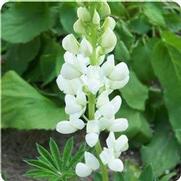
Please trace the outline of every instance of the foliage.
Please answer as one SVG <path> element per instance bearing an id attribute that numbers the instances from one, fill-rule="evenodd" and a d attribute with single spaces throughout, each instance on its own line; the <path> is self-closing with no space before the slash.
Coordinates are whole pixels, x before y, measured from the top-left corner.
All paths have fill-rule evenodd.
<path id="1" fill-rule="evenodd" d="M 69 180 L 74 177 L 76 177 L 76 175 L 74 172 L 74 167 L 78 161 L 82 160 L 84 154 L 85 148 L 82 144 L 80 147 L 74 155 L 72 155 L 73 147 L 74 145 L 73 138 L 71 138 L 67 141 L 63 151 L 60 153 L 58 146 L 55 141 L 51 138 L 50 137 L 49 145 L 50 151 L 46 150 L 42 145 L 37 144 L 37 149 L 40 156 L 35 159 L 24 160 L 31 166 L 31 170 L 27 171 L 26 176 L 39 179 L 45 178 L 51 181 L 60 181 L 58 180 L 65 181 Z"/>
<path id="2" fill-rule="evenodd" d="M 131 78 L 129 83 L 124 89 L 120 90 L 126 106 L 121 108 L 118 114 L 128 118 L 129 122 L 128 136 L 131 140 L 129 145 L 134 148 L 141 148 L 141 157 L 145 166 L 151 162 L 151 167 L 145 168 L 143 172 L 149 172 L 149 176 L 153 174 L 153 178 L 158 177 L 163 180 L 164 176 L 166 170 L 174 168 L 180 160 L 181 128 L 180 120 L 181 104 L 181 40 L 180 36 L 181 26 L 181 9 L 177 4 L 170 2 L 144 2 L 140 3 L 132 2 L 111 2 L 110 5 L 112 12 L 112 16 L 117 20 L 116 31 L 118 42 L 114 52 L 117 62 L 124 61 L 128 64 L 131 71 Z M 10 2 L 5 4 L 2 10 L 2 120 L 2 128 L 10 128 L 28 129 L 39 128 L 47 129 L 54 128 L 57 122 L 65 118 L 64 111 L 63 95 L 59 92 L 55 82 L 55 79 L 58 74 L 63 61 L 63 53 L 60 41 L 66 34 L 72 32 L 72 25 L 76 18 L 76 3 L 68 2 L 50 3 L 46 2 L 36 3 L 31 2 L 25 3 L 21 2 L 15 3 Z M 143 173 L 141 177 L 143 179 L 145 174 Z M 166 174 L 165 179 L 170 177 Z"/>

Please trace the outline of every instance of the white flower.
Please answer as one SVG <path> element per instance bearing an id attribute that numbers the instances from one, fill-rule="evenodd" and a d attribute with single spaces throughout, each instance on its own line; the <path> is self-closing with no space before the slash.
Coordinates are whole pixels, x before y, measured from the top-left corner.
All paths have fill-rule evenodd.
<path id="1" fill-rule="evenodd" d="M 114 171 L 121 172 L 123 171 L 123 164 L 121 160 L 119 159 L 118 159 L 121 153 L 121 152 L 125 151 L 128 147 L 128 140 L 126 136 L 124 135 L 121 136 L 117 139 L 116 140 L 113 132 L 110 132 L 110 133 L 106 141 L 108 148 L 104 148 L 100 155 L 99 154 L 101 161 L 102 161 L 104 165 L 108 165 L 109 168 Z"/>
<path id="2" fill-rule="evenodd" d="M 59 75 L 56 80 L 56 82 L 58 86 L 58 88 L 66 94 L 76 95 L 77 91 L 80 89 L 82 89 L 83 85 L 82 81 L 80 80 L 82 79 L 76 78 L 77 79 L 68 80 L 63 78 L 62 75 Z"/>
<path id="3" fill-rule="evenodd" d="M 114 97 L 111 101 L 109 101 L 108 94 L 107 92 L 103 92 L 98 98 L 97 105 L 96 105 L 98 109 L 95 114 L 97 119 L 101 117 L 99 116 L 102 116 L 109 119 L 113 118 L 120 108 L 121 104 L 122 101 L 120 96 L 118 96 Z"/>
<path id="4" fill-rule="evenodd" d="M 74 23 L 73 28 L 76 33 L 83 34 L 85 33 L 85 28 L 81 20 L 79 19 Z"/>
<path id="5" fill-rule="evenodd" d="M 107 119 L 103 117 L 103 119 L 102 117 L 99 121 L 99 126 L 101 130 L 101 131 L 106 129 L 106 130 L 114 132 L 120 132 L 125 131 L 128 127 L 128 123 L 127 119 L 123 118 L 113 119 L 115 118 L 109 119 Z"/>
<path id="6" fill-rule="evenodd" d="M 115 138 L 114 134 L 115 133 L 111 132 L 110 133 L 107 139 L 106 138 L 106 143 L 108 147 L 108 149 L 112 149 L 114 153 L 114 155 L 117 159 L 120 156 L 121 152 L 126 151 L 128 148 L 128 138 L 124 135 L 122 135 L 116 139 Z"/>
<path id="7" fill-rule="evenodd" d="M 99 66 L 92 66 L 90 65 L 87 70 L 87 73 L 81 77 L 82 81 L 83 81 L 84 85 L 86 85 L 88 89 L 91 93 L 95 95 L 97 92 L 101 87 L 102 86 L 103 86 L 102 74 L 101 69 Z"/>
<path id="8" fill-rule="evenodd" d="M 87 57 L 91 55 L 93 50 L 92 46 L 89 41 L 85 38 L 83 38 L 80 44 L 80 51 L 83 55 Z"/>
<path id="9" fill-rule="evenodd" d="M 104 165 L 108 165 L 108 167 L 112 170 L 116 172 L 122 172 L 124 167 L 122 161 L 119 159 L 114 157 L 114 154 L 112 149 L 104 148 L 100 155 L 99 156 L 101 160 Z"/>
<path id="10" fill-rule="evenodd" d="M 64 120 L 66 121 L 60 121 L 56 126 L 56 131 L 61 133 L 64 134 L 68 134 L 76 132 L 78 130 L 80 130 L 84 128 L 85 124 L 81 119 L 70 119 L 70 121 Z"/>
<path id="11" fill-rule="evenodd" d="M 92 172 L 93 171 L 97 170 L 98 169 L 100 165 L 99 162 L 96 157 L 92 154 L 88 152 L 85 152 L 84 156 L 85 160 L 85 163 L 80 162 L 76 165 L 76 169 L 75 170 L 76 174 L 80 177 L 85 177 L 89 176 Z"/>
<path id="12" fill-rule="evenodd" d="M 114 48 L 116 46 L 117 40 L 116 36 L 111 28 L 107 28 L 107 29 L 103 34 L 101 38 L 101 45 L 103 48 L 105 54 L 111 52 Z"/>
<path id="13" fill-rule="evenodd" d="M 115 28 L 116 24 L 115 20 L 111 17 L 107 17 L 105 20 L 103 26 L 105 31 L 108 27 L 111 28 L 113 30 Z"/>
<path id="14" fill-rule="evenodd" d="M 65 50 L 70 52 L 74 54 L 77 54 L 79 50 L 79 44 L 77 40 L 76 39 L 73 34 L 70 34 L 66 36 L 62 41 L 62 45 Z"/>
<path id="15" fill-rule="evenodd" d="M 111 88 L 112 90 L 119 89 L 125 86 L 127 83 L 129 79 L 129 71 L 127 66 L 124 62 L 118 63 L 120 64 L 115 65 L 114 60 L 114 55 L 111 55 L 107 57 L 107 61 L 103 64 L 101 68 L 102 68 L 103 72 L 107 79 L 107 86 Z"/>
<path id="16" fill-rule="evenodd" d="M 69 80 L 74 79 L 79 77 L 85 73 L 87 69 L 87 65 L 89 61 L 88 58 L 83 57 L 82 55 L 78 55 L 76 56 L 73 54 L 69 52 L 67 52 L 64 54 L 64 58 L 65 62 L 62 67 L 60 73 L 63 77 L 64 78 Z"/>
<path id="17" fill-rule="evenodd" d="M 87 100 L 86 102 L 86 97 L 84 93 L 82 91 L 78 90 L 77 95 L 76 97 L 72 95 L 68 95 L 68 93 L 65 97 L 65 102 L 66 104 L 65 111 L 68 115 L 69 113 L 70 118 L 78 118 L 85 112 L 86 108 Z"/>
<path id="18" fill-rule="evenodd" d="M 77 15 L 79 19 L 85 22 L 90 21 L 91 20 L 91 16 L 88 10 L 86 9 L 88 8 L 83 7 L 79 7 L 77 10 Z"/>
<path id="19" fill-rule="evenodd" d="M 100 17 L 97 11 L 95 9 L 94 13 L 92 21 L 93 21 L 93 24 L 98 25 L 100 24 Z"/>
<path id="20" fill-rule="evenodd" d="M 98 141 L 99 135 L 100 130 L 98 120 L 91 120 L 87 122 L 86 131 L 87 133 L 85 139 L 87 144 L 91 147 L 95 146 Z"/>

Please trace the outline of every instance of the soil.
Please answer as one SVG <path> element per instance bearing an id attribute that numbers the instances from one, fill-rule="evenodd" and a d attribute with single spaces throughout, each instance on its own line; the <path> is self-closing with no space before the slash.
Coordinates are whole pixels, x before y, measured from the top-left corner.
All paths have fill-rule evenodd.
<path id="1" fill-rule="evenodd" d="M 7 130 L 2 130 L 2 134 L 1 132 L 2 138 L 1 137 L 2 144 L 2 153 L 1 164 L 2 174 L 5 181 L 36 181 L 33 179 L 31 179 L 24 176 L 25 172 L 27 171 L 29 167 L 23 160 L 26 159 L 35 158 L 37 155 L 36 145 L 34 144 L 38 143 L 45 147 L 48 147 L 48 143 L 51 136 L 54 140 L 55 140 L 61 150 L 62 150 L 65 143 L 68 138 L 70 138 L 70 135 L 64 135 L 60 134 L 55 131 L 36 130 L 28 131 L 20 131 L 13 129 L 5 129 Z M 141 163 L 139 153 L 136 151 L 129 150 L 128 152 L 125 152 L 122 159 L 130 158 L 130 159 L 134 160 L 139 164 Z M 82 141 L 84 141 L 84 137 L 85 133 L 84 132 L 80 132 L 80 134 L 77 134 L 71 135 L 74 136 L 75 147 L 75 151 L 77 149 Z M 106 139 L 106 135 L 102 135 L 102 139 Z"/>

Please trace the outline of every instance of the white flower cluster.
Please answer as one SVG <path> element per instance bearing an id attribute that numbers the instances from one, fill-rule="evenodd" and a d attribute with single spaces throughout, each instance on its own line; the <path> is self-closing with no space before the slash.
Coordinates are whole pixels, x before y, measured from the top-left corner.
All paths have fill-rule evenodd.
<path id="1" fill-rule="evenodd" d="M 62 42 L 62 47 L 66 50 L 64 57 L 65 62 L 62 67 L 59 75 L 57 79 L 57 83 L 60 90 L 66 94 L 65 99 L 65 111 L 69 116 L 69 120 L 60 121 L 56 126 L 56 130 L 61 133 L 66 134 L 73 133 L 86 127 L 86 134 L 85 138 L 86 142 L 90 147 L 94 147 L 98 143 L 100 132 L 106 130 L 110 132 L 110 133 L 106 141 L 107 145 L 99 155 L 98 159 L 92 154 L 88 152 L 85 152 L 85 163 L 78 163 L 76 167 L 76 174 L 81 177 L 85 177 L 91 174 L 91 172 L 98 169 L 100 165 L 99 162 L 101 159 L 102 164 L 107 165 L 112 170 L 121 172 L 123 169 L 123 163 L 119 158 L 122 152 L 128 149 L 128 140 L 126 136 L 122 135 L 116 139 L 113 132 L 120 132 L 125 131 L 128 127 L 128 121 L 124 118 L 115 119 L 115 114 L 119 111 L 122 101 L 120 96 L 116 96 L 110 101 L 109 96 L 114 90 L 119 89 L 125 86 L 129 79 L 129 71 L 127 65 L 123 62 L 115 65 L 114 55 L 109 55 L 104 63 L 105 55 L 113 50 L 116 44 L 117 40 L 113 30 L 116 24 L 113 18 L 108 16 L 111 12 L 107 3 L 102 3 L 101 7 L 98 12 L 95 8 L 91 15 L 90 9 L 83 7 L 79 7 L 77 11 L 78 19 L 74 25 L 75 32 L 82 34 L 82 38 L 80 44 L 73 34 L 70 34 L 65 37 Z M 90 96 L 94 96 L 94 109 L 95 109 L 93 117 L 85 120 L 81 118 L 85 116 L 85 112 L 90 100 L 88 99 Z M 100 22 L 101 18 L 99 13 L 103 16 L 107 16 L 101 26 Z M 86 27 L 87 24 L 92 25 L 92 30 Z M 95 38 L 96 33 L 99 35 Z M 102 32 L 99 34 L 96 32 Z"/>

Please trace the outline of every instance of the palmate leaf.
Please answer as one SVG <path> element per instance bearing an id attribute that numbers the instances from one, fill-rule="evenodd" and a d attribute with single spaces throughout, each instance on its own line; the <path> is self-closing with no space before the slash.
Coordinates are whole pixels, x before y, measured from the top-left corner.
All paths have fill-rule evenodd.
<path id="1" fill-rule="evenodd" d="M 55 141 L 51 138 L 50 139 L 49 144 L 50 150 L 51 151 L 49 151 L 42 146 L 38 144 L 37 145 L 37 149 L 40 156 L 35 159 L 25 160 L 25 162 L 31 166 L 31 169 L 24 174 L 29 177 L 36 178 L 45 178 L 51 181 L 64 181 L 71 180 L 69 179 L 76 176 L 75 174 L 74 167 L 83 157 L 85 149 L 85 145 L 81 145 L 77 152 L 73 156 L 72 153 L 73 147 L 74 145 L 73 138 L 70 138 L 66 143 L 66 145 L 63 151 L 63 154 L 61 154 L 57 145 Z"/>

